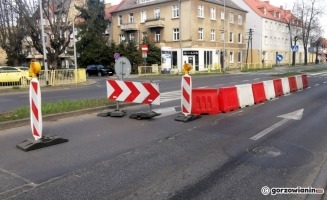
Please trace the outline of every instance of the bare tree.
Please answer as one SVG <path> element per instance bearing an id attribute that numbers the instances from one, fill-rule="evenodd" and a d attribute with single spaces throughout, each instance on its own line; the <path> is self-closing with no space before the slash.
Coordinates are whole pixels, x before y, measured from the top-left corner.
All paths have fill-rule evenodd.
<path id="1" fill-rule="evenodd" d="M 321 17 L 324 12 L 323 13 L 324 7 L 321 5 L 324 5 L 322 0 L 297 0 L 294 5 L 293 14 L 300 20 L 301 26 L 301 37 L 300 37 L 302 41 L 304 50 L 304 64 L 306 65 L 308 62 L 308 45 L 312 34 L 314 29 L 318 26 L 319 26 L 319 17 Z"/>
<path id="2" fill-rule="evenodd" d="M 287 25 L 288 31 L 289 29 L 290 39 L 290 46 L 292 47 L 293 45 L 296 46 L 299 39 L 300 31 L 299 19 L 294 15 L 292 13 L 289 9 L 288 11 L 286 11 L 283 19 Z M 296 66 L 295 65 L 296 52 L 294 50 L 292 53 L 292 66 Z M 294 11 L 294 6 L 293 9 Z"/>
<path id="3" fill-rule="evenodd" d="M 21 64 L 25 60 L 23 50 L 22 42 L 25 34 L 25 30 L 22 25 L 24 22 L 20 15 L 16 12 L 17 10 L 17 5 L 11 0 L 0 0 L 0 45 L 2 49 L 4 49 L 8 57 L 8 61 L 7 64 L 16 66 Z"/>
<path id="4" fill-rule="evenodd" d="M 30 46 L 35 48 L 40 54 L 43 54 L 43 49 L 41 29 L 41 24 L 45 25 L 44 26 L 46 40 L 47 62 L 51 67 L 55 69 L 61 67 L 61 62 L 60 55 L 63 54 L 69 45 L 70 41 L 70 36 L 73 32 L 72 27 L 72 19 L 68 18 L 71 5 L 71 0 L 42 0 L 42 4 L 44 19 L 42 24 L 40 18 L 39 6 L 38 1 L 22 0 L 16 0 L 17 8 L 17 12 L 24 20 L 24 30 L 28 31 L 25 37 L 26 41 Z"/>

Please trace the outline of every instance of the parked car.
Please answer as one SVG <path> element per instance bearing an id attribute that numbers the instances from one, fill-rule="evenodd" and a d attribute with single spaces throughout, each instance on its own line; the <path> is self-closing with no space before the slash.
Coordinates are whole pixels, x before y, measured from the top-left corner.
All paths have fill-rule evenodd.
<path id="1" fill-rule="evenodd" d="M 24 71 L 28 71 L 30 69 L 28 67 L 22 66 L 17 66 L 19 67 L 15 67 L 17 68 Z"/>
<path id="2" fill-rule="evenodd" d="M 28 70 L 22 70 L 16 67 L 8 66 L 0 66 L 0 83 L 2 84 L 0 85 L 17 83 L 21 85 L 27 85 L 28 83 L 31 79 L 29 76 Z"/>
<path id="3" fill-rule="evenodd" d="M 89 76 L 94 75 L 98 76 L 102 76 L 109 75 L 110 76 L 114 74 L 114 69 L 112 68 L 105 67 L 102 65 L 88 65 L 86 68 L 86 75 Z"/>

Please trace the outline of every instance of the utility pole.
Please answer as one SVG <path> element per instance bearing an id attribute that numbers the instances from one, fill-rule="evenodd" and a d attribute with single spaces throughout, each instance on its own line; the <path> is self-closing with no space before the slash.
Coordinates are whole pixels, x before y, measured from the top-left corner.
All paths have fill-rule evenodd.
<path id="1" fill-rule="evenodd" d="M 248 42 L 247 47 L 246 62 L 247 65 L 248 61 L 248 56 L 250 45 L 251 47 L 251 63 L 253 63 L 253 59 L 252 46 L 252 40 L 253 36 L 252 38 L 253 33 L 253 29 L 251 28 L 250 28 L 248 34 Z"/>

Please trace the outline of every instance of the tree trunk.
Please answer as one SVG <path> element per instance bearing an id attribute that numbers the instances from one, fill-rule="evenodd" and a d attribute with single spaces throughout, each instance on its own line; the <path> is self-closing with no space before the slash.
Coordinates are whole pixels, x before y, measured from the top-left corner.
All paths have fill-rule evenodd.
<path id="1" fill-rule="evenodd" d="M 304 65 L 308 65 L 307 53 L 308 55 L 308 53 L 306 45 L 304 48 Z"/>

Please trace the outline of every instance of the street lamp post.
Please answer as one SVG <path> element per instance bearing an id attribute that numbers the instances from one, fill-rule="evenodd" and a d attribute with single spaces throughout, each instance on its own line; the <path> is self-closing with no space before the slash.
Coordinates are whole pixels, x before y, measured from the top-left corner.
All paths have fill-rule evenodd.
<path id="1" fill-rule="evenodd" d="M 226 64 L 225 66 L 226 54 L 226 40 L 225 42 L 226 38 L 226 29 L 225 31 L 226 25 L 226 0 L 224 0 L 224 26 L 223 30 L 224 28 L 224 34 L 223 32 L 224 36 L 224 45 L 223 60 L 223 72 L 225 72 Z"/>
<path id="2" fill-rule="evenodd" d="M 46 50 L 45 37 L 43 21 L 43 11 L 42 0 L 39 0 L 40 13 L 41 27 L 42 47 L 43 45 L 43 60 L 44 64 L 45 74 L 46 85 L 50 84 L 49 83 L 48 78 L 48 74 L 47 57 Z"/>

